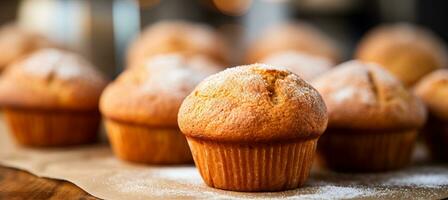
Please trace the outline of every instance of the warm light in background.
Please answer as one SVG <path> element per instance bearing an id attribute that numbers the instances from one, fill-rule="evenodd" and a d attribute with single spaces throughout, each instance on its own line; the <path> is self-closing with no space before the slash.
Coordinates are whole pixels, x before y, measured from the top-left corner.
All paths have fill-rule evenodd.
<path id="1" fill-rule="evenodd" d="M 139 7 L 142 9 L 147 9 L 151 7 L 155 6 L 160 3 L 160 0 L 138 0 Z"/>
<path id="2" fill-rule="evenodd" d="M 238 16 L 242 15 L 246 13 L 250 7 L 252 3 L 252 0 L 213 0 L 214 5 L 215 5 L 218 10 L 225 14 L 234 16 Z"/>

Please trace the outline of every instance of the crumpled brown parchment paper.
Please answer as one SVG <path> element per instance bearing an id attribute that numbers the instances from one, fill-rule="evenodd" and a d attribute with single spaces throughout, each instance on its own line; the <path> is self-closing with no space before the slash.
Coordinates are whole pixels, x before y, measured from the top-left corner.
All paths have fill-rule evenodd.
<path id="1" fill-rule="evenodd" d="M 104 199 L 131 199 L 135 200 L 144 199 L 439 199 L 448 197 L 448 165 L 415 163 L 410 167 L 401 171 L 376 174 L 341 174 L 320 170 L 314 170 L 307 184 L 302 188 L 288 191 L 272 193 L 243 193 L 226 191 L 210 188 L 203 183 L 199 174 L 194 166 L 151 166 L 137 165 L 120 161 L 114 157 L 107 143 L 71 148 L 53 149 L 27 149 L 14 144 L 2 119 L 0 125 L 0 164 L 6 166 L 24 170 L 38 176 L 70 181 L 92 195 Z"/>

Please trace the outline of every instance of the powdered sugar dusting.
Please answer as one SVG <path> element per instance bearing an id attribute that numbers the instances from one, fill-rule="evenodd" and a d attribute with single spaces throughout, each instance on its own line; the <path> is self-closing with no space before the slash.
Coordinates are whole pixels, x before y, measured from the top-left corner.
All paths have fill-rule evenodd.
<path id="1" fill-rule="evenodd" d="M 315 102 L 316 98 L 320 98 L 318 93 L 311 86 L 296 75 L 281 67 L 280 67 L 259 63 L 249 65 L 245 65 L 229 68 L 207 78 L 197 87 L 197 91 L 219 91 L 227 87 L 226 84 L 232 82 L 236 84 L 235 82 L 244 87 L 248 85 L 257 86 L 265 86 L 268 84 L 263 77 L 264 71 L 268 74 L 274 71 L 288 74 L 283 79 L 278 81 L 282 83 L 292 98 L 307 98 L 311 102 Z M 254 97 L 257 98 L 263 97 L 264 93 L 257 90 L 248 90 L 245 92 L 238 92 L 238 94 L 249 99 Z"/>
<path id="2" fill-rule="evenodd" d="M 443 186 L 448 186 L 448 174 L 414 174 L 414 175 L 399 177 L 391 179 L 387 181 L 386 181 L 385 185 L 400 186 L 411 186 L 418 187 L 435 188 L 439 188 Z"/>
<path id="3" fill-rule="evenodd" d="M 377 100 L 376 95 L 372 90 L 372 86 L 369 84 L 375 84 L 369 82 L 368 71 L 370 68 L 375 69 L 375 73 L 382 70 L 372 66 L 376 64 L 365 63 L 354 60 L 341 64 L 333 70 L 314 80 L 312 84 L 326 96 L 327 100 L 331 100 L 332 103 L 339 104 L 343 104 L 347 102 L 357 101 L 357 103 L 361 103 L 365 105 L 371 105 L 375 104 Z M 390 74 L 380 74 L 374 78 L 380 78 L 382 82 L 390 82 L 395 80 L 393 79 L 388 81 L 389 77 L 383 78 L 382 77 Z"/>
<path id="4" fill-rule="evenodd" d="M 315 193 L 311 194 L 300 195 L 298 198 L 303 199 L 310 199 L 308 200 L 317 199 L 346 199 L 359 198 L 372 196 L 380 194 L 376 190 L 372 189 L 357 187 L 335 186 L 329 185 L 331 186 L 327 186 L 319 187 Z M 293 199 L 296 199 L 297 197 L 293 197 Z"/>
<path id="5" fill-rule="evenodd" d="M 364 90 L 360 90 L 359 88 L 351 87 L 347 86 L 331 94 L 331 98 L 337 103 L 340 103 L 355 98 L 366 104 L 370 104 L 374 102 L 374 96 L 371 92 Z"/>
<path id="6" fill-rule="evenodd" d="M 94 68 L 91 64 L 79 56 L 72 53 L 60 50 L 54 49 L 43 49 L 31 55 L 31 56 L 24 60 L 21 66 L 24 71 L 43 78 L 53 75 L 58 78 L 64 80 L 77 79 L 81 79 L 93 81 L 100 79 L 101 75 Z"/>

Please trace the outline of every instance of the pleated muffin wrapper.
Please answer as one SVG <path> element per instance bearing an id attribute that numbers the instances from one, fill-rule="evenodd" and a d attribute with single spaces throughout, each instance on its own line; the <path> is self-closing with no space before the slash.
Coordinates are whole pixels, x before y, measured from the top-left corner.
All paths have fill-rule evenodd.
<path id="1" fill-rule="evenodd" d="M 95 142 L 98 137 L 98 131 L 101 117 L 98 110 L 88 111 L 56 110 L 39 110 L 23 108 L 10 108 L 8 107 L 4 109 L 6 121 L 16 142 L 21 145 L 31 147 L 59 147 L 73 145 L 87 144 Z"/>
<path id="2" fill-rule="evenodd" d="M 108 136 L 114 152 L 117 157 L 123 160 L 140 163 L 151 164 L 188 164 L 193 162 L 193 160 L 186 139 L 177 127 L 152 127 L 145 125 L 129 123 L 106 118 L 105 123 Z"/>
<path id="3" fill-rule="evenodd" d="M 318 153 L 323 159 L 326 166 L 334 170 L 352 172 L 375 172 L 393 170 L 402 168 L 409 164 L 418 133 L 418 129 L 402 130 L 352 130 L 328 129 L 325 134 L 321 137 L 318 147 Z"/>
<path id="4" fill-rule="evenodd" d="M 221 142 L 201 139 L 186 136 L 196 165 L 203 179 L 208 186 L 226 190 L 251 192 L 268 191 L 279 191 L 297 188 L 304 184 L 309 175 L 315 153 L 318 138 L 267 143 L 259 143 L 255 142 L 251 143 Z"/>

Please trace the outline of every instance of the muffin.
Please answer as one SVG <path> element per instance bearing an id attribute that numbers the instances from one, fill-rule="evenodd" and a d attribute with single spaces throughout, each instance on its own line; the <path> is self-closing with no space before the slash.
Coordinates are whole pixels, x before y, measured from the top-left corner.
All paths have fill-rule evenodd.
<path id="1" fill-rule="evenodd" d="M 8 67 L 0 79 L 0 105 L 3 109 L 7 124 L 18 143 L 27 146 L 41 147 L 54 146 L 65 146 L 90 143 L 96 141 L 100 117 L 98 103 L 100 95 L 107 82 L 105 78 L 86 60 L 79 56 L 70 52 L 54 49 L 43 49 L 33 53 L 21 60 Z"/>
<path id="2" fill-rule="evenodd" d="M 400 23 L 380 26 L 369 32 L 361 41 L 355 54 L 356 58 L 361 60 L 378 63 L 394 75 L 408 87 L 413 86 L 420 78 L 434 70 L 439 68 L 448 66 L 448 61 L 447 57 L 448 53 L 441 39 L 425 28 L 409 24 Z"/>
<path id="3" fill-rule="evenodd" d="M 427 106 L 429 112 L 429 116 L 423 132 L 430 150 L 434 158 L 439 159 L 448 160 L 448 86 L 448 69 L 440 69 L 429 74 L 422 79 L 416 86 L 415 91 L 416 95 L 420 97 Z"/>
<path id="4" fill-rule="evenodd" d="M 105 119 L 106 129 L 114 152 L 120 159 L 133 162 L 152 164 L 173 164 L 190 163 L 192 159 L 191 154 L 184 136 L 180 132 L 177 123 L 177 113 L 182 101 L 203 78 L 220 69 L 212 65 L 202 66 L 197 62 L 179 54 L 169 54 L 156 56 L 148 60 L 144 66 L 130 68 L 124 72 L 112 83 L 105 90 L 100 101 L 100 109 Z"/>
<path id="5" fill-rule="evenodd" d="M 0 71 L 4 70 L 4 68 L 13 62 L 25 56 L 38 49 L 51 46 L 50 44 L 46 39 L 41 36 L 37 34 L 23 29 L 13 24 L 9 24 L 0 28 L 0 49 L 4 50 L 0 56 Z"/>
<path id="6" fill-rule="evenodd" d="M 403 85 L 392 75 L 376 64 L 358 61 L 348 61 L 314 80 L 313 84 L 322 96 L 327 106 L 329 115 L 329 122 L 326 132 L 319 142 L 318 151 L 328 167 L 340 171 L 350 171 L 369 172 L 391 170 L 401 168 L 409 163 L 414 144 L 417 136 L 418 129 L 422 127 L 426 118 L 426 110 L 422 102 L 405 89 Z"/>
<path id="7" fill-rule="evenodd" d="M 297 75 L 306 81 L 310 81 L 316 77 L 329 70 L 330 70 L 333 65 L 327 58 L 320 57 L 309 55 L 294 51 L 286 51 L 282 52 L 275 53 L 267 57 L 260 62 L 274 66 L 278 66 L 283 67 L 289 70 Z"/>
<path id="8" fill-rule="evenodd" d="M 327 120 L 327 114 L 325 104 L 317 91 L 296 75 L 286 70 L 279 70 L 278 68 L 260 64 L 249 65 L 231 68 L 211 76 L 200 83 L 195 89 L 183 102 L 179 111 L 178 119 L 179 127 L 187 138 L 195 163 L 205 183 L 210 186 L 221 189 L 237 191 L 278 191 L 296 188 L 302 185 L 307 179 L 312 163 L 318 138 L 326 128 Z"/>
<path id="9" fill-rule="evenodd" d="M 128 66 L 136 66 L 142 64 L 138 62 L 145 62 L 150 57 L 155 55 L 171 53 L 180 53 L 187 56 L 196 55 L 204 55 L 218 62 L 225 64 L 229 61 L 227 47 L 224 41 L 217 32 L 215 32 L 212 28 L 205 25 L 180 21 L 163 21 L 154 24 L 145 29 L 141 34 L 131 45 L 128 50 L 127 56 Z"/>
<path id="10" fill-rule="evenodd" d="M 304 22 L 297 22 L 293 23 L 291 22 L 273 26 L 264 31 L 262 35 L 252 42 L 248 49 L 246 57 L 246 63 L 252 63 L 261 62 L 261 60 L 274 53 L 285 51 L 296 51 L 315 56 L 323 57 L 335 63 L 339 61 L 341 56 L 338 49 L 330 38 L 314 27 Z"/>

